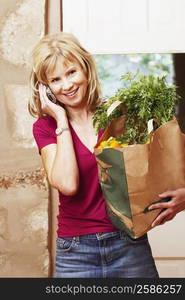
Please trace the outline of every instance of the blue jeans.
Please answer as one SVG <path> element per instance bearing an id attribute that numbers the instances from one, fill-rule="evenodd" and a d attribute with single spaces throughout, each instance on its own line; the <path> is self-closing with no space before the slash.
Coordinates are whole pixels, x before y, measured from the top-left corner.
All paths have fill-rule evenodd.
<path id="1" fill-rule="evenodd" d="M 55 277 L 66 278 L 135 278 L 142 277 L 159 278 L 158 273 L 155 265 L 150 246 L 148 242 L 147 234 L 137 239 L 132 239 L 125 233 L 121 231 L 115 231 L 117 232 L 100 233 L 96 233 L 66 238 L 57 238 L 56 245 L 56 254 Z"/>

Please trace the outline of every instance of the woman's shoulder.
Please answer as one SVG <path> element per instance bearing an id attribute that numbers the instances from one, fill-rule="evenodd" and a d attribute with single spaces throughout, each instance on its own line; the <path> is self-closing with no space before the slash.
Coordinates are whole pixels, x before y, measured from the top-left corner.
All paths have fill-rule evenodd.
<path id="1" fill-rule="evenodd" d="M 39 117 L 33 124 L 33 127 L 38 127 L 36 128 L 40 127 L 44 128 L 45 127 L 54 128 L 55 130 L 56 126 L 56 122 L 55 119 L 51 118 L 53 117 L 47 116 L 41 116 L 43 117 Z"/>
<path id="2" fill-rule="evenodd" d="M 48 145 L 52 143 L 56 143 L 56 136 L 55 132 L 56 126 L 56 122 L 53 118 L 46 116 L 42 116 L 44 117 L 39 117 L 33 124 L 32 132 L 38 147 L 40 155 L 42 153 L 40 152 L 43 147 Z"/>
<path id="3" fill-rule="evenodd" d="M 41 116 L 43 117 L 39 117 L 33 124 L 33 134 L 36 135 L 46 135 L 55 136 L 55 130 L 57 126 L 56 121 L 56 120 L 51 117 L 47 116 Z"/>

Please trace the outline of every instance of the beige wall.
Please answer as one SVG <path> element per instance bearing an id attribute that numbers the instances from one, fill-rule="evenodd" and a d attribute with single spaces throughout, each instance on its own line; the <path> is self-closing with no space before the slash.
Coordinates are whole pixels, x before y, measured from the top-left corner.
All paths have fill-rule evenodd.
<path id="1" fill-rule="evenodd" d="M 0 129 L 1 146 L 0 167 L 0 277 L 48 277 L 50 270 L 50 257 L 48 249 L 48 211 L 49 207 L 48 196 L 49 193 L 44 171 L 41 166 L 41 161 L 34 143 L 32 135 L 32 124 L 34 120 L 30 116 L 27 111 L 27 105 L 29 97 L 28 83 L 30 70 L 29 69 L 30 53 L 33 46 L 44 33 L 44 26 L 45 4 L 45 0 L 1 0 L 0 25 L 0 44 L 1 60 L 0 64 L 1 72 L 0 97 Z"/>

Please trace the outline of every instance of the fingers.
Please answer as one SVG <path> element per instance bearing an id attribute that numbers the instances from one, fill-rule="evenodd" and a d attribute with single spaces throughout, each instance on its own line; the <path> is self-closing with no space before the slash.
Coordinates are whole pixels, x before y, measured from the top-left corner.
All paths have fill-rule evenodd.
<path id="1" fill-rule="evenodd" d="M 66 112 L 64 108 L 61 107 L 63 106 L 54 103 L 48 99 L 46 91 L 46 86 L 44 84 L 40 83 L 39 86 L 39 93 L 40 97 L 41 107 L 42 112 L 48 115 L 57 120 L 60 116 L 61 118 L 61 112 L 63 117 L 65 115 L 66 118 Z"/>
<path id="2" fill-rule="evenodd" d="M 174 197 L 176 195 L 175 191 L 166 191 L 166 192 L 159 194 L 160 199 L 161 198 L 170 197 Z"/>
<path id="3" fill-rule="evenodd" d="M 155 219 L 151 226 L 152 227 L 159 226 L 157 225 L 162 225 L 168 221 L 172 220 L 175 216 L 177 214 L 173 213 L 168 213 L 167 210 L 164 214 L 162 213 Z"/>
<path id="4" fill-rule="evenodd" d="M 47 114 L 51 116 L 53 116 L 53 111 L 51 110 L 51 106 L 52 104 L 48 98 L 46 92 L 46 86 L 40 83 L 39 86 L 39 91 L 41 106 L 42 112 Z"/>
<path id="5" fill-rule="evenodd" d="M 150 210 L 157 209 L 164 209 L 169 208 L 171 204 L 170 205 L 170 201 L 168 202 L 161 203 L 153 204 L 151 206 L 150 205 L 148 209 Z"/>
<path id="6" fill-rule="evenodd" d="M 177 213 L 181 211 L 185 206 L 185 202 L 184 200 L 185 196 L 185 192 L 184 188 L 183 188 L 172 191 L 167 191 L 158 195 L 161 198 L 171 197 L 172 198 L 170 201 L 166 202 L 159 203 L 153 204 L 149 207 L 149 210 L 156 209 L 163 209 L 163 210 L 157 217 L 154 221 L 151 226 L 153 227 L 164 224 L 164 223 L 173 219 Z"/>
<path id="7" fill-rule="evenodd" d="M 170 214 L 165 218 L 164 218 L 160 224 L 161 225 L 162 225 L 168 221 L 172 220 L 175 216 L 175 214 Z"/>
<path id="8" fill-rule="evenodd" d="M 176 214 L 176 213 L 171 207 L 169 208 L 168 208 L 162 211 L 161 212 L 156 218 L 152 224 L 151 226 L 153 227 L 164 224 L 165 222 L 170 220 L 174 218 Z"/>
<path id="9" fill-rule="evenodd" d="M 166 210 L 165 211 L 160 213 L 156 218 L 152 224 L 151 226 L 154 227 L 160 224 L 161 224 L 162 220 L 166 217 L 167 217 L 168 214 Z"/>
<path id="10" fill-rule="evenodd" d="M 173 202 L 171 202 L 175 199 L 176 193 L 176 191 L 166 191 L 166 192 L 159 194 L 159 196 L 161 199 L 169 197 L 173 198 L 170 201 L 166 202 L 160 202 L 155 204 L 151 204 L 148 209 L 150 210 L 153 209 L 157 209 L 157 208 L 161 209 L 165 209 L 171 207 L 172 204 L 173 206 Z"/>
<path id="11" fill-rule="evenodd" d="M 46 89 L 45 85 L 44 85 L 40 83 L 39 86 L 39 93 L 42 106 L 46 105 L 47 101 L 46 93 Z"/>

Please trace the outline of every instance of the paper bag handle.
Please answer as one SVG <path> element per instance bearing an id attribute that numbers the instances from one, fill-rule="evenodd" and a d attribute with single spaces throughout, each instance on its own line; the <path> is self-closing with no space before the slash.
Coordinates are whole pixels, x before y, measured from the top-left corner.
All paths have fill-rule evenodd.
<path id="1" fill-rule="evenodd" d="M 147 130 L 149 135 L 153 130 L 153 122 L 155 122 L 159 125 L 160 125 L 160 121 L 158 120 L 158 119 L 154 118 L 150 119 L 147 123 Z"/>
<path id="2" fill-rule="evenodd" d="M 114 101 L 107 110 L 107 116 L 109 117 L 112 112 L 119 106 L 122 104 L 124 108 L 123 110 L 122 108 L 123 115 L 125 111 L 125 107 L 121 101 L 117 100 L 118 101 Z"/>
<path id="3" fill-rule="evenodd" d="M 114 110 L 120 105 L 123 104 L 121 101 L 117 100 L 118 101 L 113 102 L 107 110 L 107 116 L 109 117 Z M 153 122 L 155 122 L 160 125 L 160 121 L 158 119 L 154 118 L 150 119 L 147 123 L 147 127 L 148 133 L 149 135 L 153 130 Z M 125 111 L 125 107 L 123 110 L 123 114 Z"/>
<path id="4" fill-rule="evenodd" d="M 168 202 L 173 198 L 171 197 L 166 197 L 161 199 L 160 199 L 151 203 L 146 207 L 145 208 L 143 211 L 143 213 L 147 213 L 152 211 L 156 209 L 157 208 L 149 210 L 148 208 L 153 204 L 161 203 Z"/>

